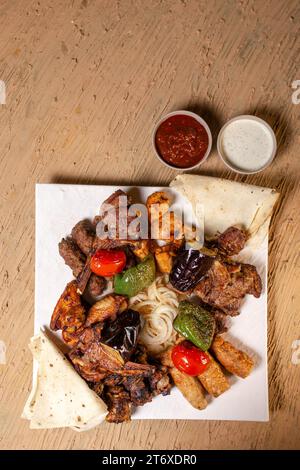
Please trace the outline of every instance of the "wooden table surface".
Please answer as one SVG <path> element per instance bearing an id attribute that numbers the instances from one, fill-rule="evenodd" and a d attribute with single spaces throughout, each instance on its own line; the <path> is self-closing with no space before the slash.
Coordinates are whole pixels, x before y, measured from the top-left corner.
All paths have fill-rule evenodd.
<path id="1" fill-rule="evenodd" d="M 0 268 L 1 290 L 0 339 L 7 345 L 7 365 L 0 365 L 0 449 L 227 449 L 300 448 L 300 365 L 292 365 L 292 342 L 300 338 L 300 325 L 299 190 L 299 128 L 300 106 L 292 103 L 292 81 L 300 79 L 299 38 L 300 5 L 298 1 L 260 0 L 255 1 L 139 0 L 51 0 L 44 1 L 0 0 L 0 79 L 6 83 L 6 105 L 0 105 L 1 217 L 1 259 Z M 281 193 L 281 200 L 273 219 L 270 241 L 269 291 L 269 357 L 270 423 L 202 421 L 138 421 L 122 425 L 104 424 L 92 432 L 77 434 L 70 430 L 32 431 L 20 415 L 31 384 L 32 361 L 27 345 L 33 330 L 34 290 L 34 267 L 35 183 L 62 183 L 167 185 L 177 173 L 157 163 L 151 145 L 151 131 L 156 120 L 166 112 L 182 108 L 198 111 L 211 125 L 215 143 L 218 129 L 228 119 L 239 114 L 253 113 L 267 120 L 276 131 L 279 147 L 276 159 L 269 169 L 251 177 L 240 176 L 226 169 L 218 157 L 215 146 L 210 157 L 197 172 L 277 188 Z"/>

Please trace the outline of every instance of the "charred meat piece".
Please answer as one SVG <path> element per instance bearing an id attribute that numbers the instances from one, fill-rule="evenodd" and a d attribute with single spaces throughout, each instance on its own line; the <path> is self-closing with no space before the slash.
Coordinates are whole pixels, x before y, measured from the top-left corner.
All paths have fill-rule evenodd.
<path id="1" fill-rule="evenodd" d="M 226 230 L 218 237 L 217 241 L 217 245 L 220 250 L 229 256 L 237 255 L 244 247 L 247 240 L 247 236 L 245 231 L 236 227 L 232 226 Z"/>
<path id="2" fill-rule="evenodd" d="M 98 276 L 93 273 L 92 273 L 87 284 L 86 290 L 91 296 L 96 297 L 100 296 L 103 293 L 107 286 L 107 282 L 105 278 L 100 276 Z"/>
<path id="3" fill-rule="evenodd" d="M 228 325 L 227 323 L 228 317 L 225 313 L 218 309 L 212 309 L 211 312 L 214 316 L 216 323 L 216 334 L 220 334 L 226 332 L 228 329 Z"/>
<path id="4" fill-rule="evenodd" d="M 152 395 L 143 378 L 144 377 L 129 377 L 124 379 L 123 383 L 124 387 L 129 393 L 131 402 L 135 406 L 141 406 L 148 402 L 152 401 Z"/>
<path id="5" fill-rule="evenodd" d="M 86 257 L 75 242 L 70 238 L 62 239 L 59 245 L 59 252 L 64 260 L 66 265 L 70 267 L 73 273 L 74 277 L 80 278 L 82 272 L 85 266 L 86 261 Z M 87 279 L 87 290 L 89 294 L 95 297 L 100 296 L 106 287 L 106 282 L 105 278 L 97 276 L 93 274 Z"/>
<path id="6" fill-rule="evenodd" d="M 64 260 L 66 265 L 70 267 L 75 278 L 77 278 L 80 274 L 83 269 L 86 260 L 85 256 L 73 240 L 70 238 L 65 239 L 63 238 L 59 244 L 59 253 Z"/>
<path id="7" fill-rule="evenodd" d="M 233 316 L 238 314 L 243 300 L 246 294 L 250 294 L 259 297 L 261 293 L 262 287 L 261 280 L 254 266 L 246 264 L 238 264 L 232 265 L 216 260 L 215 260 L 207 275 L 199 282 L 195 289 L 195 293 L 199 296 L 202 301 L 222 311 L 226 314 Z"/>
<path id="8" fill-rule="evenodd" d="M 181 249 L 173 262 L 173 266 L 170 275 L 170 283 L 175 289 L 181 292 L 186 292 L 189 290 L 194 288 L 198 283 L 207 273 L 211 267 L 214 261 L 214 258 L 204 254 L 198 250 L 189 249 L 189 250 Z"/>
<path id="9" fill-rule="evenodd" d="M 130 398 L 128 391 L 125 390 L 123 386 L 112 386 L 107 388 L 103 398 L 107 401 L 109 411 L 106 417 L 106 421 L 113 423 L 120 423 L 130 421 L 131 417 L 131 410 L 132 406 Z"/>
<path id="10" fill-rule="evenodd" d="M 85 325 L 87 327 L 91 326 L 97 323 L 102 323 L 107 320 L 114 321 L 116 318 L 118 313 L 120 313 L 126 310 L 128 306 L 128 301 L 125 296 L 113 294 L 109 294 L 98 301 L 91 307 L 88 313 Z"/>
<path id="11" fill-rule="evenodd" d="M 127 310 L 124 312 L 119 314 L 117 318 L 113 321 L 108 323 L 104 328 L 102 334 L 102 341 L 106 344 L 119 351 L 124 360 L 129 360 L 136 348 L 138 336 L 141 327 L 140 322 L 140 315 L 135 311 L 131 310 Z"/>
<path id="12" fill-rule="evenodd" d="M 93 382 L 95 383 L 100 381 L 110 373 L 115 371 L 116 373 L 123 369 L 124 362 L 120 354 L 115 350 L 100 342 L 101 331 L 99 331 L 95 328 L 85 328 L 76 347 L 71 350 L 69 354 L 69 357 L 75 368 L 82 377 L 89 382 Z"/>
<path id="13" fill-rule="evenodd" d="M 78 338 L 84 327 L 86 315 L 85 310 L 81 303 L 81 298 L 77 291 L 77 285 L 76 281 L 68 283 L 64 291 L 60 297 L 56 305 L 51 318 L 50 327 L 53 331 L 62 330 L 62 335 L 65 342 L 71 346 L 77 343 Z"/>
<path id="14" fill-rule="evenodd" d="M 82 220 L 75 225 L 72 230 L 71 234 L 73 239 L 83 253 L 87 256 L 92 249 L 95 236 L 95 230 L 93 224 L 88 220 Z"/>
<path id="15" fill-rule="evenodd" d="M 160 395 L 158 394 L 167 395 L 169 394 L 171 389 L 171 385 L 168 373 L 168 369 L 166 366 L 160 365 L 156 367 L 155 371 L 148 379 L 150 390 L 153 396 Z"/>

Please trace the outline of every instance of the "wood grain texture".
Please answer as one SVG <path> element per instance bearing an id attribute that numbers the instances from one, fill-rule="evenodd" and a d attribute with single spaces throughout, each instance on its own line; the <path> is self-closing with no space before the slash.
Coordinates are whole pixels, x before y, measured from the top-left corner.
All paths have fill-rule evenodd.
<path id="1" fill-rule="evenodd" d="M 297 0 L 232 1 L 158 0 L 62 0 L 44 1 L 0 0 L 0 79 L 5 81 L 7 88 L 7 105 L 0 105 L 1 251 L 0 275 L 1 287 L 0 339 L 7 344 L 7 366 L 0 366 L 0 449 L 225 449 L 300 448 L 300 367 L 291 363 L 292 341 L 300 339 L 299 176 L 299 107 L 291 103 L 291 82 L 299 78 L 299 32 L 300 6 Z M 36 182 L 106 184 L 168 184 L 177 173 L 158 164 L 151 147 L 151 131 L 156 120 L 165 112 L 182 108 L 195 110 L 208 120 L 215 139 L 221 124 L 234 115 L 252 113 L 264 118 L 275 128 L 280 149 L 272 166 L 260 174 L 247 177 L 234 174 L 223 166 L 214 147 L 211 156 L 197 172 L 277 188 L 282 194 L 274 216 L 270 241 L 269 295 L 269 372 L 271 417 L 269 423 L 162 421 L 142 421 L 116 426 L 106 424 L 88 433 L 77 434 L 69 430 L 31 431 L 20 416 L 31 382 L 31 359 L 27 344 L 33 330 L 34 284 L 34 186 Z"/>

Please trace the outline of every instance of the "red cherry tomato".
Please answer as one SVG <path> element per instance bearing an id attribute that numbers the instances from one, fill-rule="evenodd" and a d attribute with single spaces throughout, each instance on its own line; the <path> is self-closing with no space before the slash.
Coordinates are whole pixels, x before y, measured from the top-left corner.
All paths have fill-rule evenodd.
<path id="1" fill-rule="evenodd" d="M 104 250 L 100 249 L 92 256 L 90 264 L 91 271 L 100 276 L 109 277 L 121 272 L 124 268 L 126 264 L 126 255 L 124 251 L 120 250 Z"/>
<path id="2" fill-rule="evenodd" d="M 202 351 L 191 343 L 187 341 L 185 341 L 175 346 L 174 346 L 172 351 L 171 356 L 174 366 L 180 371 L 192 376 L 197 376 L 203 373 L 206 369 L 210 361 L 208 354 Z"/>

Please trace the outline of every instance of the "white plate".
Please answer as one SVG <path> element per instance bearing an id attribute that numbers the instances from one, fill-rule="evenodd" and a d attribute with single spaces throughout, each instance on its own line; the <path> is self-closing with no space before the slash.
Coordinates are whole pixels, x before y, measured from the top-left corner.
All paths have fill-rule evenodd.
<path id="1" fill-rule="evenodd" d="M 254 353 L 257 364 L 254 370 L 248 378 L 242 379 L 230 376 L 231 388 L 217 399 L 211 398 L 206 410 L 201 411 L 194 409 L 185 399 L 177 389 L 173 388 L 170 395 L 166 397 L 160 396 L 142 407 L 138 407 L 133 414 L 132 419 L 194 419 L 260 421 L 268 421 L 267 339 L 267 277 L 268 243 L 266 239 L 259 250 L 254 253 L 245 249 L 243 253 L 243 259 L 256 265 L 262 278 L 263 292 L 259 300 L 249 295 L 245 300 L 240 315 L 232 320 L 230 335 L 242 345 L 246 351 Z M 38 184 L 36 188 L 36 262 L 35 295 L 35 334 L 44 326 L 49 326 L 52 311 L 65 286 L 72 278 L 71 270 L 64 263 L 58 252 L 58 242 L 70 232 L 73 226 L 81 219 L 94 217 L 99 211 L 101 203 L 118 188 L 135 193 L 143 203 L 149 194 L 161 188 L 149 187 L 95 186 Z M 169 188 L 164 188 L 176 196 L 176 203 L 188 210 L 192 219 L 192 210 L 186 200 Z"/>

